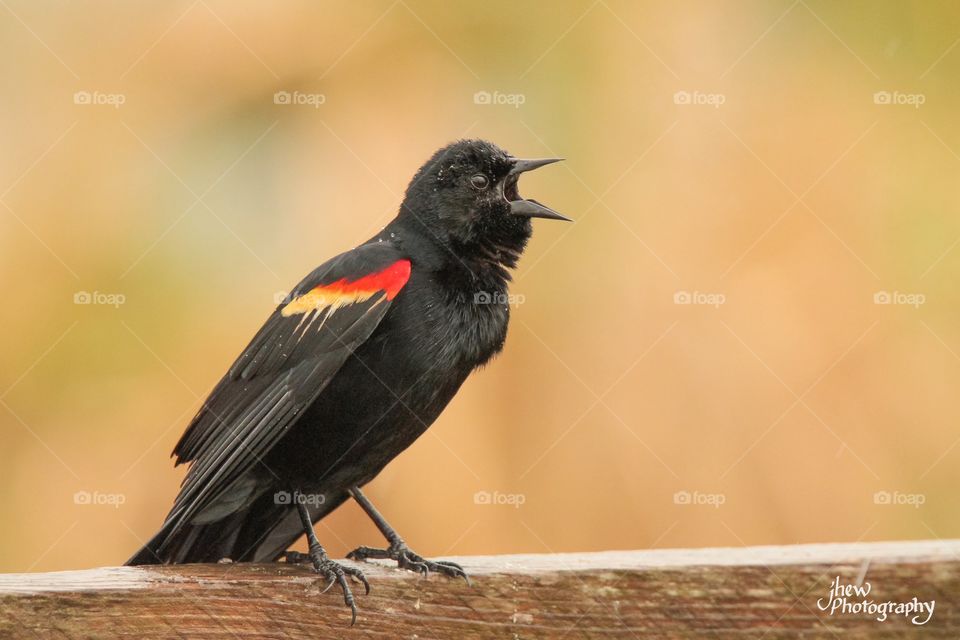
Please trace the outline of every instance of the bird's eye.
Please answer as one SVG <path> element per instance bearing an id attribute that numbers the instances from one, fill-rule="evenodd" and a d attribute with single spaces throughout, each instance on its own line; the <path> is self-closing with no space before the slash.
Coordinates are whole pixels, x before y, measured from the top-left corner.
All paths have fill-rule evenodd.
<path id="1" fill-rule="evenodd" d="M 477 189 L 480 190 L 487 188 L 489 181 L 485 175 L 481 174 L 477 174 L 472 176 L 470 180 L 472 186 Z"/>

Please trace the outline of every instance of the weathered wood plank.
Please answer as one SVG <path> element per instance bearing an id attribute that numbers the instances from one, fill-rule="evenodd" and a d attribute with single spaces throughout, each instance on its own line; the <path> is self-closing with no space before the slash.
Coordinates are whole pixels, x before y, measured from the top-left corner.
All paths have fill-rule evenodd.
<path id="1" fill-rule="evenodd" d="M 942 541 L 680 550 L 454 558 L 473 575 L 473 585 L 431 574 L 428 579 L 381 565 L 365 565 L 373 590 L 369 596 L 358 595 L 360 613 L 356 627 L 348 627 L 349 614 L 335 588 L 321 595 L 322 586 L 304 566 L 234 564 L 102 569 L 38 574 L 0 575 L 0 638 L 136 638 L 140 640 L 159 638 L 221 639 L 226 638 L 611 638 L 615 637 L 724 638 L 898 638 L 903 637 L 960 638 L 960 541 Z M 819 609 L 818 602 L 827 603 L 831 582 L 839 576 L 841 583 L 870 583 L 868 599 L 879 602 L 935 601 L 933 616 L 924 626 L 914 625 L 907 616 L 892 614 L 882 623 L 874 615 L 833 613 Z"/>

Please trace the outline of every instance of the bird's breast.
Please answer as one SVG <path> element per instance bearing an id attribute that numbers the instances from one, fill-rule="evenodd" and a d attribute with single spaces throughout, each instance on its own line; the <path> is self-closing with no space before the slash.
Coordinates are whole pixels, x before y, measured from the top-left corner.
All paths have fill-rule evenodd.
<path id="1" fill-rule="evenodd" d="M 502 349 L 506 336 L 509 319 L 509 308 L 505 293 L 482 291 L 464 291 L 452 293 L 432 288 L 427 294 L 411 297 L 410 304 L 403 304 L 400 313 L 408 317 L 404 325 L 413 328 L 411 338 L 429 366 L 444 369 L 469 371 L 485 363 Z"/>

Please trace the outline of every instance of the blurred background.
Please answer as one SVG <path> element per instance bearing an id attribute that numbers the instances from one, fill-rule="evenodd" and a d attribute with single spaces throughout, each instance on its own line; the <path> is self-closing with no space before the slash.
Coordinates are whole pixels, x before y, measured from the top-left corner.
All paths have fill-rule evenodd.
<path id="1" fill-rule="evenodd" d="M 409 177 L 436 148 L 459 137 L 487 137 L 519 156 L 562 155 L 567 162 L 524 178 L 522 191 L 575 218 L 574 224 L 538 223 L 511 290 L 517 297 L 505 353 L 472 377 L 434 427 L 369 486 L 369 495 L 415 550 L 432 556 L 958 537 L 960 337 L 960 120 L 960 6 L 945 2 L 724 2 L 452 2 L 408 0 L 357 2 L 2 2 L 0 6 L 0 138 L 0 430 L 1 571 L 38 571 L 120 564 L 160 526 L 184 473 L 167 455 L 202 400 L 290 286 L 319 263 L 375 234 L 393 215 Z M 322 522 L 318 535 L 336 556 L 381 538 L 352 503 Z"/>

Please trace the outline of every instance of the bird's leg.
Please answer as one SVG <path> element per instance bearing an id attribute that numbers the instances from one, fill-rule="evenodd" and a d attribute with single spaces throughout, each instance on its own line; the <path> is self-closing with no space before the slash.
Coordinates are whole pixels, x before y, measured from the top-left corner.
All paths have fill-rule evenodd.
<path id="1" fill-rule="evenodd" d="M 431 571 L 435 571 L 451 577 L 463 577 L 470 584 L 470 578 L 459 564 L 447 561 L 434 561 L 428 560 L 410 550 L 404 541 L 366 497 L 357 486 L 348 491 L 385 537 L 389 545 L 386 549 L 373 548 L 361 546 L 347 554 L 348 558 L 361 561 L 369 559 L 390 559 L 396 561 L 399 567 L 421 573 L 425 576 Z"/>
<path id="2" fill-rule="evenodd" d="M 301 502 L 297 502 L 297 508 L 308 540 L 309 550 L 307 555 L 312 563 L 314 570 L 330 581 L 322 592 L 326 592 L 336 581 L 342 590 L 345 604 L 351 608 L 352 614 L 351 626 L 356 622 L 357 609 L 352 591 L 345 576 L 350 576 L 364 583 L 366 594 L 370 593 L 370 585 L 362 572 L 358 569 L 342 565 L 330 559 L 316 536 L 308 508 Z"/>

